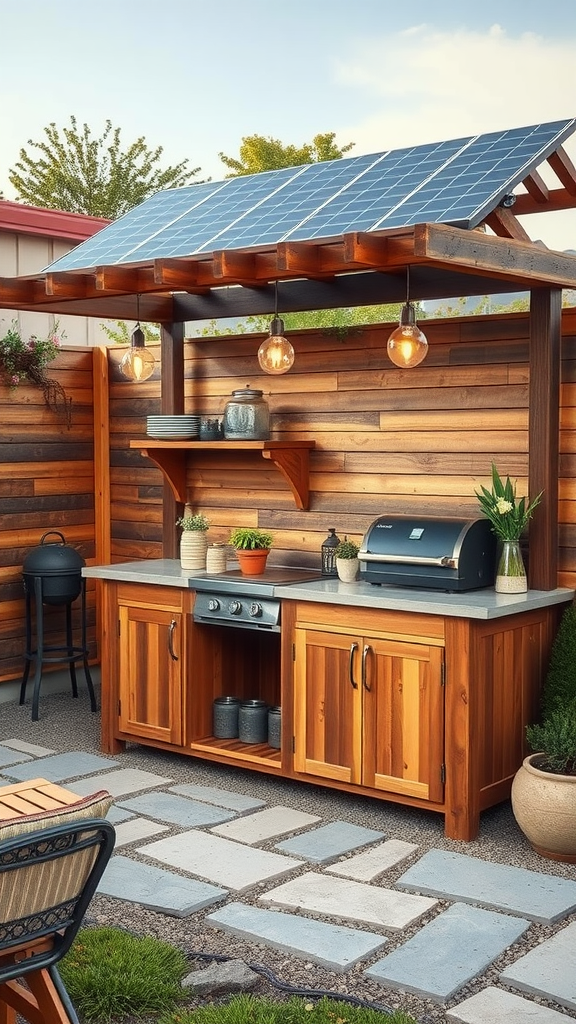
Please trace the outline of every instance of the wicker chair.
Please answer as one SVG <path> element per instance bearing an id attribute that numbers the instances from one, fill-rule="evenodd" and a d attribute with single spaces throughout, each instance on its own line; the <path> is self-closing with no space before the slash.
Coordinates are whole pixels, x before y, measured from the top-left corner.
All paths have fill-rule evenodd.
<path id="1" fill-rule="evenodd" d="M 30 822 L 21 817 L 11 830 L 19 833 L 10 838 L 0 839 L 0 1024 L 15 1024 L 17 1014 L 34 1024 L 77 1024 L 77 1017 L 56 966 L 70 947 L 113 850 L 115 838 L 114 828 L 100 816 L 86 817 L 90 810 L 84 801 L 83 814 L 75 818 L 73 806 L 63 815 L 67 820 L 44 827 L 37 820 Z M 100 802 L 99 810 L 106 807 L 106 801 Z"/>

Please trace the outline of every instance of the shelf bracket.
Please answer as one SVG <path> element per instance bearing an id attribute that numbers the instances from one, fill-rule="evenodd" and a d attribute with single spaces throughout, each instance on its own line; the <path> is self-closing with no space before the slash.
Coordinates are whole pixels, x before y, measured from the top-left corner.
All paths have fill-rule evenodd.
<path id="1" fill-rule="evenodd" d="M 180 450 L 167 448 L 163 449 L 156 449 L 142 446 L 140 453 L 143 457 L 147 457 L 161 470 L 177 501 L 184 505 L 186 501 L 186 469 L 185 454 Z"/>
<path id="2" fill-rule="evenodd" d="M 286 480 L 290 487 L 297 507 L 302 510 L 307 510 L 309 506 L 309 448 L 268 448 L 264 447 L 262 451 L 263 458 L 269 459 L 275 464 Z"/>

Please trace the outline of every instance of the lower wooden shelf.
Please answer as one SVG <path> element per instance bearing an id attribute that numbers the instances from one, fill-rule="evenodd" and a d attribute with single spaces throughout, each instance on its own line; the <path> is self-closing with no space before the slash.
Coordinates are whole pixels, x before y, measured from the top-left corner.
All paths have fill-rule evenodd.
<path id="1" fill-rule="evenodd" d="M 190 750 L 194 752 L 216 754 L 224 761 L 228 758 L 248 763 L 264 765 L 275 768 L 280 772 L 281 766 L 281 751 L 266 744 L 245 744 L 236 739 L 220 739 L 209 736 L 194 741 L 189 744 Z"/>

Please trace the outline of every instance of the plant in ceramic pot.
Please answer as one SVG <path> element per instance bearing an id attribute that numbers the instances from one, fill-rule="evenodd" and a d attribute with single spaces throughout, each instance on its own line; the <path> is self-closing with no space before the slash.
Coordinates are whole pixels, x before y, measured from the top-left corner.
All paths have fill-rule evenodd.
<path id="1" fill-rule="evenodd" d="M 335 554 L 336 566 L 339 579 L 344 582 L 354 582 L 357 576 L 359 567 L 359 546 L 354 542 L 345 537 L 337 546 L 334 553 Z"/>
<path id="2" fill-rule="evenodd" d="M 254 528 L 235 528 L 230 535 L 229 542 L 235 549 L 242 573 L 248 575 L 261 575 L 265 570 L 267 558 L 273 542 L 273 536 L 269 532 Z"/>
<path id="3" fill-rule="evenodd" d="M 527 744 L 534 753 L 525 758 L 513 781 L 512 790 L 512 808 L 518 824 L 536 851 L 546 857 L 576 864 L 576 661 L 574 655 L 576 643 L 576 610 L 572 604 L 565 611 L 552 648 L 550 663 L 542 693 L 542 722 L 526 727 Z"/>
<path id="4" fill-rule="evenodd" d="M 182 531 L 180 543 L 180 552 L 181 568 L 191 570 L 204 570 L 206 566 L 207 538 L 206 533 L 210 526 L 210 522 L 203 513 L 195 513 L 187 508 L 183 516 L 176 520 L 176 525 L 181 527 Z"/>

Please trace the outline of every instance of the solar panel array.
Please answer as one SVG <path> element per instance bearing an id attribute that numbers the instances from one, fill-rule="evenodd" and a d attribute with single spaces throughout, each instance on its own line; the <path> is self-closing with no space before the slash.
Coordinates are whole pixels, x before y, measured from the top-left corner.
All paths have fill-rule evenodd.
<path id="1" fill-rule="evenodd" d="M 48 270 L 84 269 L 103 265 L 128 264 L 164 257 L 190 256 L 225 249 L 248 249 L 290 240 L 299 241 L 331 238 L 352 230 L 363 231 L 403 227 L 425 222 L 443 223 L 473 229 L 513 189 L 575 130 L 575 118 L 449 141 L 336 160 L 187 186 L 157 193 L 52 264 Z"/>

